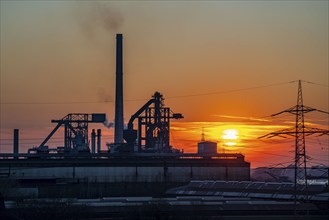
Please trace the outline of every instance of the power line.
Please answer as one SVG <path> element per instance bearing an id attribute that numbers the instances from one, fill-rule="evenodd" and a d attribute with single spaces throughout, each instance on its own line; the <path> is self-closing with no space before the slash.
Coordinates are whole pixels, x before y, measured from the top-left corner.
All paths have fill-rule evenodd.
<path id="1" fill-rule="evenodd" d="M 204 96 L 220 94 L 224 94 L 238 92 L 258 89 L 265 88 L 282 85 L 297 82 L 295 81 L 288 81 L 290 82 L 285 82 L 279 83 L 253 87 L 237 89 L 224 91 L 218 91 L 206 93 L 191 94 L 187 95 L 175 96 L 167 97 L 166 99 L 186 98 L 189 97 Z M 63 105 L 70 104 L 100 104 L 113 103 L 114 101 L 110 100 L 112 101 L 77 101 L 57 102 L 4 102 L 0 103 L 0 105 L 48 105 L 61 104 L 59 105 L 65 104 Z M 146 101 L 149 99 L 128 99 L 124 101 L 126 102 L 142 101 Z"/>
<path id="2" fill-rule="evenodd" d="M 238 92 L 258 89 L 272 87 L 297 82 L 297 80 L 293 80 L 295 81 L 291 81 L 279 83 L 260 86 L 230 90 L 223 91 L 219 91 L 204 93 L 191 94 L 176 96 L 172 96 L 165 98 L 167 99 L 186 98 L 190 97 L 205 96 L 211 95 L 224 94 Z M 103 104 L 114 103 L 114 101 L 110 100 L 112 101 L 78 101 L 56 102 L 4 102 L 0 103 L 0 105 L 55 105 L 59 104 L 59 105 L 80 104 Z M 300 80 L 307 83 L 324 87 L 328 87 L 328 85 L 313 82 L 302 80 Z M 149 99 L 128 99 L 123 101 L 125 101 L 125 102 L 146 101 Z"/>
<path id="3" fill-rule="evenodd" d="M 20 138 L 19 140 L 21 141 L 22 139 L 23 141 L 30 140 L 43 140 L 46 138 Z M 13 138 L 3 138 L 5 139 L 0 139 L 0 141 L 13 141 Z M 51 140 L 61 140 L 64 138 L 60 137 L 52 137 Z M 102 133 L 102 137 L 113 137 L 113 135 L 109 134 L 108 135 L 106 134 L 103 135 Z"/>
<path id="4" fill-rule="evenodd" d="M 59 105 L 74 104 L 103 104 L 114 103 L 114 101 L 69 101 L 67 102 L 4 102 L 0 103 L 0 105 L 54 105 L 61 104 Z M 126 102 L 142 101 L 146 101 L 148 99 L 132 99 L 128 100 L 123 100 Z"/>
<path id="5" fill-rule="evenodd" d="M 282 166 L 285 164 L 287 164 L 292 165 L 294 161 L 292 159 L 291 161 L 278 163 L 274 164 L 273 164 L 269 167 L 267 167 L 271 169 L 272 168 L 277 168 L 281 165 Z M 282 167 L 284 168 L 285 168 L 287 167 Z"/>
<path id="6" fill-rule="evenodd" d="M 166 99 L 184 98 L 188 97 L 205 96 L 211 95 L 224 94 L 237 92 L 251 90 L 265 88 L 282 85 L 292 83 L 297 82 L 297 80 L 293 81 L 279 83 L 266 85 L 260 86 L 258 86 L 246 88 L 237 89 L 224 91 L 213 92 L 205 93 L 194 94 L 186 95 L 175 96 L 167 97 Z"/>
<path id="7" fill-rule="evenodd" d="M 270 168 L 268 169 L 274 168 L 278 168 L 278 165 L 289 164 L 289 165 L 293 163 L 293 160 L 286 162 L 279 163 L 275 163 L 275 164 L 262 161 L 258 160 L 253 160 L 253 162 L 256 162 L 261 163 L 267 165 L 266 168 Z M 283 167 L 281 168 L 285 168 L 287 167 Z"/>
<path id="8" fill-rule="evenodd" d="M 248 151 L 257 152 L 264 154 L 272 155 L 273 156 L 277 156 L 291 158 L 291 156 L 279 154 L 271 153 L 263 151 L 249 150 L 248 148 Z"/>
<path id="9" fill-rule="evenodd" d="M 265 154 L 276 156 L 285 157 L 291 158 L 291 156 L 280 154 L 271 153 L 264 151 L 259 151 L 252 149 L 248 148 L 248 149 L 245 150 L 247 151 L 256 152 L 260 153 Z M 180 139 L 182 140 L 178 140 L 181 141 L 190 141 L 185 139 Z M 235 150 L 226 149 L 229 151 L 233 151 Z M 177 141 L 176 139 L 175 141 Z"/>
<path id="10" fill-rule="evenodd" d="M 329 162 L 328 158 L 327 160 L 317 159 L 316 159 L 316 161 L 318 161 Z"/>
<path id="11" fill-rule="evenodd" d="M 310 163 L 312 163 L 314 165 L 320 166 L 318 165 L 328 167 L 328 165 L 321 163 L 317 163 L 310 161 Z"/>
<path id="12" fill-rule="evenodd" d="M 312 84 L 324 87 L 329 87 L 328 85 L 317 83 L 304 80 L 302 80 L 300 81 L 305 82 L 309 84 Z"/>

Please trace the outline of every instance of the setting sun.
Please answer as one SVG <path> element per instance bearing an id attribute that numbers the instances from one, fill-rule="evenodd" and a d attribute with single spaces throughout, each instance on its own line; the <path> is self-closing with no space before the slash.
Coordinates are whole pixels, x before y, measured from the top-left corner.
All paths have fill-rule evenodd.
<path id="1" fill-rule="evenodd" d="M 223 131 L 224 135 L 222 135 L 222 138 L 226 140 L 234 140 L 238 139 L 238 131 L 234 129 L 227 129 Z"/>
<path id="2" fill-rule="evenodd" d="M 238 131 L 234 129 L 227 129 L 223 131 L 223 133 L 222 137 L 225 141 L 224 144 L 228 146 L 233 146 L 237 144 L 235 143 L 237 142 L 233 141 L 238 139 Z"/>

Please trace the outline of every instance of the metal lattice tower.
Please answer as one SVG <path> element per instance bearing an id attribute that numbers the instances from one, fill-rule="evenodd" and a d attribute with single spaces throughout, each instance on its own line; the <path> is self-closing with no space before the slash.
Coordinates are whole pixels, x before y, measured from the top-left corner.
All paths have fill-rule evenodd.
<path id="1" fill-rule="evenodd" d="M 314 109 L 306 109 L 304 110 L 302 93 L 301 81 L 299 79 L 298 85 L 298 89 L 297 104 L 295 107 L 295 111 L 290 111 L 290 113 L 292 113 L 296 115 L 296 131 L 295 136 L 296 134 L 295 143 L 295 185 L 298 183 L 302 184 L 303 181 L 305 181 L 306 186 L 307 184 L 306 159 L 305 138 L 305 133 L 304 116 L 304 112 L 305 110 L 305 113 L 316 110 Z"/>
<path id="2" fill-rule="evenodd" d="M 304 120 L 304 114 L 309 112 L 316 111 L 323 113 L 329 114 L 328 112 L 323 111 L 319 110 L 309 107 L 303 105 L 302 88 L 301 83 L 301 79 L 298 82 L 298 88 L 297 105 L 292 107 L 288 109 L 272 115 L 275 116 L 284 113 L 289 113 L 295 115 L 296 117 L 295 127 L 293 128 L 284 129 L 279 131 L 273 132 L 260 137 L 258 138 L 271 138 L 276 136 L 283 137 L 287 136 L 291 136 L 295 137 L 295 176 L 294 180 L 295 186 L 295 190 L 297 190 L 297 185 L 305 184 L 305 189 L 307 189 L 306 151 L 305 141 L 305 137 L 314 134 L 319 134 L 319 136 L 325 135 L 329 135 L 329 130 L 319 129 L 317 128 L 305 127 Z"/>

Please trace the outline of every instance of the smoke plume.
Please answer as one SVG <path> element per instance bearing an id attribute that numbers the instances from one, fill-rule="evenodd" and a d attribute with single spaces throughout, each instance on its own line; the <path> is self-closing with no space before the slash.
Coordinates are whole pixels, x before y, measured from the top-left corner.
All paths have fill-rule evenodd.
<path id="1" fill-rule="evenodd" d="M 113 99 L 111 94 L 107 92 L 104 88 L 99 88 L 97 93 L 99 101 L 104 102 L 113 102 Z"/>
<path id="2" fill-rule="evenodd" d="M 124 17 L 122 13 L 115 9 L 107 3 L 97 2 L 88 2 L 82 4 L 78 11 L 79 23 L 82 30 L 87 37 L 92 38 L 96 35 L 98 31 L 103 30 L 108 31 L 106 32 L 116 31 L 123 25 Z"/>
<path id="3" fill-rule="evenodd" d="M 114 122 L 109 121 L 107 117 L 103 124 L 105 125 L 103 126 L 106 126 L 108 128 L 113 128 L 114 126 Z"/>

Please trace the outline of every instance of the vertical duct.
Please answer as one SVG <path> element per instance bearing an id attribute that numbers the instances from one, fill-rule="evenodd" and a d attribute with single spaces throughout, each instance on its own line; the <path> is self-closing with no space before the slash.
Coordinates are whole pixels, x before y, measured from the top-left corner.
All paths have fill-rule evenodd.
<path id="1" fill-rule="evenodd" d="M 18 159 L 19 149 L 19 129 L 14 129 L 14 135 L 13 144 L 13 148 L 14 158 L 17 159 Z"/>
<path id="2" fill-rule="evenodd" d="M 97 129 L 97 153 L 100 154 L 101 152 L 101 129 Z"/>
<path id="3" fill-rule="evenodd" d="M 116 37 L 116 88 L 115 109 L 115 129 L 114 133 L 115 133 L 114 143 L 123 143 L 123 127 L 124 123 L 123 114 L 123 51 L 122 38 L 122 34 L 117 34 Z"/>
<path id="4" fill-rule="evenodd" d="M 91 151 L 92 149 L 92 154 L 95 154 L 96 140 L 96 134 L 95 129 L 92 129 L 91 137 L 92 139 L 91 140 L 92 148 Z"/>

